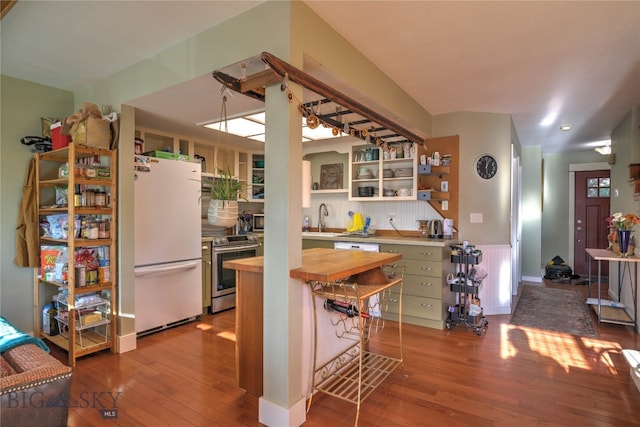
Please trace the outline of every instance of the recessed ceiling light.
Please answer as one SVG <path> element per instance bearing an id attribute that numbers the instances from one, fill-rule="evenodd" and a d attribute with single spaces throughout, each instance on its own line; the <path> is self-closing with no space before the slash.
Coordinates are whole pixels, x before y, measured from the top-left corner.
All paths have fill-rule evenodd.
<path id="1" fill-rule="evenodd" d="M 569 131 L 572 127 L 572 125 L 570 124 L 564 124 L 560 126 L 560 129 L 563 131 Z"/>

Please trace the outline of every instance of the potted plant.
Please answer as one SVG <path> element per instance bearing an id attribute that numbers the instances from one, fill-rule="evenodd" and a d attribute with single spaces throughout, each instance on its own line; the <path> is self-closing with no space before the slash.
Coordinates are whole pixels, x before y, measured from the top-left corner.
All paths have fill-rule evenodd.
<path id="1" fill-rule="evenodd" d="M 636 224 L 640 224 L 640 219 L 637 215 L 632 213 L 623 214 L 618 212 L 605 219 L 613 234 L 609 239 L 612 243 L 612 249 L 614 253 L 618 253 L 622 256 L 626 256 L 633 255 L 634 251 L 633 245 L 630 244 L 631 238 L 631 234 Z"/>
<path id="2" fill-rule="evenodd" d="M 241 193 L 243 190 L 243 184 L 232 176 L 229 165 L 224 169 L 218 169 L 218 174 L 209 182 L 203 183 L 203 187 L 209 190 L 211 194 L 208 211 L 208 220 L 209 224 L 221 226 L 228 228 L 234 226 L 238 220 L 238 198 L 242 198 Z"/>

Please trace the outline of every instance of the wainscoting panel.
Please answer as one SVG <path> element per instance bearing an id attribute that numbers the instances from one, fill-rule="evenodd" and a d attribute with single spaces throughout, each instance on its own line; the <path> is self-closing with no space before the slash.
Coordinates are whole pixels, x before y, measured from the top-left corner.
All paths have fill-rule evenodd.
<path id="1" fill-rule="evenodd" d="M 478 266 L 487 271 L 488 275 L 483 281 L 479 294 L 485 315 L 504 314 L 511 314 L 511 249 L 509 245 L 479 245 L 475 246 L 482 251 L 483 257 L 483 262 Z"/>

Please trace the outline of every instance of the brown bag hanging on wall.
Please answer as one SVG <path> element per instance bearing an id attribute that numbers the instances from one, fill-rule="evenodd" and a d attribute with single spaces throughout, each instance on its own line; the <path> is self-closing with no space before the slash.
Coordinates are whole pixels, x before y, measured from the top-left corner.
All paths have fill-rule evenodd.
<path id="1" fill-rule="evenodd" d="M 18 216 L 16 231 L 16 254 L 13 262 L 20 267 L 27 267 L 36 268 L 39 264 L 39 249 L 37 245 L 39 234 L 39 225 L 36 205 L 35 166 L 35 158 L 32 158 L 29 164 L 22 191 L 22 198 L 20 202 Z"/>

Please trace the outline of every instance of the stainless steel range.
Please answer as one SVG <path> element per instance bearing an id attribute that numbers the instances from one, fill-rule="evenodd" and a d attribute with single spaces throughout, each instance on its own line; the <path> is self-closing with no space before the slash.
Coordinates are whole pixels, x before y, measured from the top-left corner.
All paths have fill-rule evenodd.
<path id="1" fill-rule="evenodd" d="M 236 270 L 223 268 L 223 261 L 252 257 L 257 256 L 257 250 L 260 244 L 258 237 L 250 234 L 243 235 L 212 236 L 211 248 L 212 260 L 211 264 L 212 272 L 212 299 L 211 312 L 214 313 L 231 308 L 235 307 L 236 297 Z"/>

